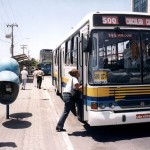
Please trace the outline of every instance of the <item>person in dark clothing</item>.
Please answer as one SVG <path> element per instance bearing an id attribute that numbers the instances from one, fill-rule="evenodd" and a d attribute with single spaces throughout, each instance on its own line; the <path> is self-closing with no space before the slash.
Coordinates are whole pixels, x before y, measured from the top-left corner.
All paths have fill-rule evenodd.
<path id="1" fill-rule="evenodd" d="M 44 80 L 44 74 L 42 70 L 41 69 L 40 67 L 39 70 L 37 72 L 37 88 L 41 89 L 42 80 Z"/>

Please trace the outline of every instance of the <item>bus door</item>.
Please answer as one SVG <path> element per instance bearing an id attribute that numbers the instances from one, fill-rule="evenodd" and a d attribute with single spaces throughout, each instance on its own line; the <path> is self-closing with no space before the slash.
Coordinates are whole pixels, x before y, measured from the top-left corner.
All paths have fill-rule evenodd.
<path id="1" fill-rule="evenodd" d="M 55 61 L 54 57 L 55 55 L 54 54 L 54 50 L 52 53 L 52 67 L 51 72 L 52 70 L 51 74 L 52 78 L 52 84 L 54 87 L 54 62 L 55 64 L 54 59 Z"/>
<path id="2" fill-rule="evenodd" d="M 81 94 L 81 99 L 79 103 L 79 109 L 77 113 L 79 120 L 83 121 L 87 120 L 87 110 L 86 112 L 87 108 L 87 82 L 88 72 L 87 68 L 88 69 L 87 65 L 88 63 L 87 64 L 88 60 L 88 53 L 86 53 L 83 51 L 84 47 L 84 41 L 85 43 L 84 39 L 85 41 L 84 37 L 85 38 L 83 34 L 82 35 L 79 41 L 78 57 L 78 69 L 80 72 L 79 82 L 83 83 L 82 84 L 82 88 L 83 86 Z"/>
<path id="3" fill-rule="evenodd" d="M 59 92 L 62 96 L 63 90 L 63 86 L 64 82 L 63 84 L 64 80 L 63 82 L 64 72 L 64 45 L 62 45 L 59 50 L 60 50 L 60 54 L 59 52 L 60 56 L 59 67 Z"/>
<path id="4" fill-rule="evenodd" d="M 55 55 L 54 58 L 55 56 L 54 60 L 55 59 L 54 65 L 55 64 L 53 68 L 54 73 L 56 77 L 55 76 L 55 81 L 54 86 L 55 84 L 56 94 L 59 95 L 60 93 L 60 86 L 61 84 L 60 83 L 61 79 L 60 81 L 61 77 L 60 75 L 62 74 L 60 73 L 61 71 L 60 72 L 61 68 L 60 64 L 61 66 L 60 59 L 60 49 L 57 49 L 54 55 Z"/>
<path id="5" fill-rule="evenodd" d="M 55 87 L 56 93 L 58 93 L 58 66 L 59 58 L 59 54 L 58 49 L 54 51 L 53 54 L 53 80 L 54 80 L 53 84 Z"/>
<path id="6" fill-rule="evenodd" d="M 62 87 L 61 89 L 62 77 L 62 59 L 61 48 L 59 48 L 58 53 L 59 53 L 58 56 L 58 84 L 57 91 L 57 95 L 61 94 L 62 90 L 61 92 Z"/>

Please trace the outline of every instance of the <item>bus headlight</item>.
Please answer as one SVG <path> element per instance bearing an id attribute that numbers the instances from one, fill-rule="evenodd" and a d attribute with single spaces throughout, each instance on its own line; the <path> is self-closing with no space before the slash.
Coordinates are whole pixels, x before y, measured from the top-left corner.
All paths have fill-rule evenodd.
<path id="1" fill-rule="evenodd" d="M 113 103 L 110 103 L 109 106 L 112 110 L 115 106 Z"/>
<path id="2" fill-rule="evenodd" d="M 91 102 L 91 109 L 98 109 L 98 103 L 96 102 Z"/>
<path id="3" fill-rule="evenodd" d="M 102 103 L 98 106 L 102 109 L 103 109 L 107 106 L 103 103 Z"/>

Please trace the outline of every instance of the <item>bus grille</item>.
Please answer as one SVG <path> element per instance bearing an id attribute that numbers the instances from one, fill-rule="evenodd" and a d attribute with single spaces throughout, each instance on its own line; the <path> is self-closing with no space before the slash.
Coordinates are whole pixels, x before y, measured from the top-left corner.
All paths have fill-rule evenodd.
<path id="1" fill-rule="evenodd" d="M 118 106 L 120 106 L 122 108 L 137 108 L 150 107 L 150 87 L 148 86 L 143 86 L 139 87 L 122 87 L 110 88 L 110 92 L 109 94 L 114 97 L 115 101 L 116 103 L 117 101 Z"/>

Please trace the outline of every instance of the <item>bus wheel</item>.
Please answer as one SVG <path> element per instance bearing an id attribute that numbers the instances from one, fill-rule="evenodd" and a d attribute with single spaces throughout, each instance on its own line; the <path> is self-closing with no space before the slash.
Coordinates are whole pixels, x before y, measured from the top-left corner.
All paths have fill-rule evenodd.
<path id="1" fill-rule="evenodd" d="M 77 113 L 77 117 L 80 122 L 83 122 L 82 117 L 83 119 L 82 115 L 83 117 L 82 111 L 83 113 L 82 104 L 81 100 L 78 100 L 76 104 Z"/>
<path id="2" fill-rule="evenodd" d="M 60 90 L 56 89 L 56 95 L 60 95 L 59 91 Z"/>

